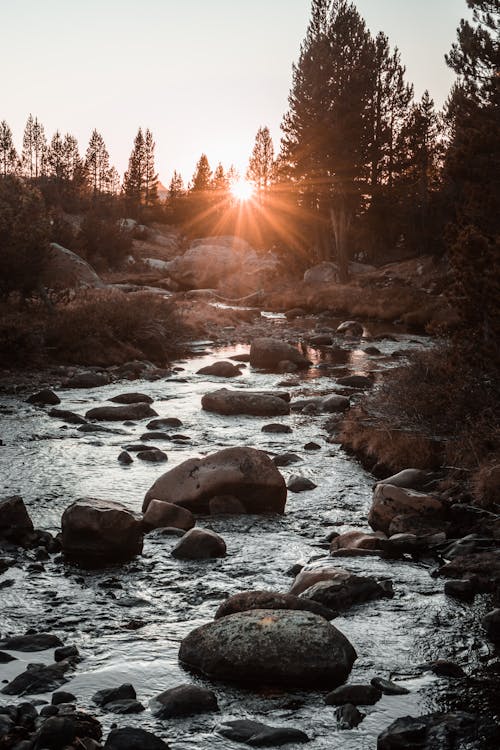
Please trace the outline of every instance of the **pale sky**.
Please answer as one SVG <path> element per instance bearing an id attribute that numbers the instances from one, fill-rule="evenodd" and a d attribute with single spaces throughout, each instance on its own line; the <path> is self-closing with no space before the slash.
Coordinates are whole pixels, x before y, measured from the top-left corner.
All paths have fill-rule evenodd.
<path id="1" fill-rule="evenodd" d="M 258 126 L 269 125 L 277 149 L 280 137 L 279 125 L 286 108 L 292 72 L 309 19 L 310 0 L 1 0 L 0 55 L 1 85 L 0 120 L 5 119 L 13 130 L 17 148 L 29 113 L 39 117 L 49 138 L 56 129 L 76 135 L 83 155 L 94 126 L 102 133 L 113 163 L 121 174 L 125 171 L 137 127 L 150 128 L 156 141 L 156 164 L 162 181 L 167 184 L 175 167 L 188 182 L 201 153 L 206 152 L 213 169 L 219 161 L 245 171 Z M 374 34 L 382 29 L 400 49 L 408 76 L 419 97 L 427 87 L 439 107 L 444 102 L 454 78 L 443 60 L 454 39 L 460 18 L 467 15 L 466 0 L 357 0 L 356 5 Z"/>

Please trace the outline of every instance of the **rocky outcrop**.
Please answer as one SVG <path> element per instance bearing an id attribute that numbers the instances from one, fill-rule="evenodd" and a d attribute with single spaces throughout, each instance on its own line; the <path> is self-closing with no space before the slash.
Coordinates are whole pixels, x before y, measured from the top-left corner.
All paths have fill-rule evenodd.
<path id="1" fill-rule="evenodd" d="M 224 388 L 204 395 L 201 402 L 203 410 L 225 415 L 273 416 L 288 415 L 290 411 L 289 404 L 283 399 L 271 393 L 229 390 Z"/>
<path id="2" fill-rule="evenodd" d="M 63 551 L 69 558 L 89 564 L 115 560 L 119 561 L 129 559 L 142 552 L 143 536 L 140 517 L 119 503 L 91 498 L 75 501 L 64 511 L 61 521 Z"/>
<path id="3" fill-rule="evenodd" d="M 387 534 L 390 532 L 391 523 L 396 516 L 416 516 L 426 518 L 441 518 L 444 513 L 444 506 L 436 497 L 388 484 L 378 484 L 375 490 L 371 508 L 368 515 L 368 522 L 374 530 L 382 531 Z"/>
<path id="4" fill-rule="evenodd" d="M 356 657 L 356 652 L 345 636 L 323 618 L 310 612 L 278 610 L 252 610 L 224 617 L 194 630 L 181 643 L 179 658 L 182 664 L 208 677 L 240 683 L 278 685 L 287 687 L 318 688 L 325 685 L 333 687 L 343 683 L 349 674 Z"/>
<path id="5" fill-rule="evenodd" d="M 250 350 L 250 364 L 254 367 L 262 369 L 273 370 L 279 367 L 282 362 L 290 362 L 294 364 L 299 368 L 305 369 L 310 366 L 311 362 L 304 357 L 295 347 L 279 339 L 267 338 L 258 338 L 252 342 Z"/>
<path id="6" fill-rule="evenodd" d="M 197 458 L 189 459 L 163 475 L 154 483 L 146 495 L 142 510 L 147 510 L 149 503 L 153 499 L 166 501 L 185 508 L 196 514 L 207 514 L 210 510 L 209 503 L 210 499 L 218 496 L 229 495 L 236 497 L 242 504 L 248 513 L 283 513 L 286 500 L 286 488 L 284 479 L 271 460 L 264 452 L 251 448 L 227 448 L 201 459 Z"/>

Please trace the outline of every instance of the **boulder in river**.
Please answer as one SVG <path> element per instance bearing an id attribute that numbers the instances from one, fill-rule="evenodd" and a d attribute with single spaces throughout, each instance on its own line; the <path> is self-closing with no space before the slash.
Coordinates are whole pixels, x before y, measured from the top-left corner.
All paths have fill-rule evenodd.
<path id="1" fill-rule="evenodd" d="M 23 500 L 20 496 L 10 496 L 0 500 L 0 538 L 6 539 L 15 542 L 20 542 L 28 535 L 32 533 L 34 529 L 32 521 L 29 515 Z"/>
<path id="2" fill-rule="evenodd" d="M 131 727 L 123 727 L 121 728 L 112 730 L 108 736 L 104 745 L 104 750 L 169 750 L 169 745 L 160 738 L 153 734 L 141 728 Z"/>
<path id="3" fill-rule="evenodd" d="M 192 715 L 218 711 L 218 705 L 216 696 L 214 692 L 208 689 L 192 684 L 182 684 L 163 692 L 150 701 L 153 714 L 162 719 L 167 718 Z"/>
<path id="4" fill-rule="evenodd" d="M 154 419 L 147 424 L 146 427 L 149 430 L 160 430 L 166 427 L 181 427 L 183 423 L 180 419 L 173 417 L 169 417 L 165 418 L 160 418 Z"/>
<path id="5" fill-rule="evenodd" d="M 67 380 L 64 384 L 66 388 L 80 388 L 85 389 L 99 387 L 110 383 L 110 377 L 108 373 L 104 372 L 87 371 L 75 374 Z"/>
<path id="6" fill-rule="evenodd" d="M 336 611 L 346 610 L 352 605 L 362 603 L 374 599 L 394 596 L 390 580 L 380 582 L 371 576 L 359 576 L 349 571 L 339 568 L 327 567 L 329 568 L 302 569 L 295 579 L 289 592 L 318 602 Z"/>
<path id="7" fill-rule="evenodd" d="M 375 532 L 374 534 L 366 533 L 360 530 L 352 530 L 343 533 L 333 539 L 330 546 L 330 554 L 341 549 L 354 549 L 377 550 L 381 550 L 381 539 L 386 539 L 386 535 L 381 532 Z"/>
<path id="8" fill-rule="evenodd" d="M 269 338 L 257 338 L 252 342 L 250 350 L 250 364 L 254 367 L 262 369 L 272 370 L 278 368 L 281 362 L 291 362 L 299 368 L 307 369 L 312 363 L 300 353 L 297 348 L 279 339 Z"/>
<path id="9" fill-rule="evenodd" d="M 227 616 L 195 629 L 182 641 L 179 653 L 179 659 L 183 665 L 210 678 L 240 683 L 318 689 L 324 686 L 333 687 L 343 683 L 349 674 L 357 656 L 355 650 L 344 635 L 322 617 L 307 611 L 277 610 L 251 610 Z"/>
<path id="10" fill-rule="evenodd" d="M 218 619 L 239 612 L 257 609 L 292 610 L 309 611 L 330 620 L 336 616 L 336 612 L 316 602 L 301 598 L 293 595 L 270 591 L 264 591 L 255 590 L 251 591 L 246 591 L 232 596 L 225 600 L 218 608 L 213 619 Z"/>
<path id="11" fill-rule="evenodd" d="M 288 415 L 291 410 L 287 401 L 271 392 L 255 392 L 240 390 L 231 390 L 223 388 L 204 395 L 201 402 L 203 410 L 224 415 L 274 416 Z"/>
<path id="12" fill-rule="evenodd" d="M 48 412 L 49 416 L 71 424 L 75 424 L 86 425 L 87 423 L 85 418 L 69 410 L 53 408 Z"/>
<path id="13" fill-rule="evenodd" d="M 444 506 L 438 499 L 432 496 L 404 488 L 386 484 L 380 484 L 376 486 L 371 507 L 368 516 L 368 522 L 373 529 L 389 533 L 391 523 L 396 516 L 405 515 L 436 518 L 441 518 L 444 513 Z"/>
<path id="14" fill-rule="evenodd" d="M 197 528 L 193 528 L 184 534 L 172 551 L 172 556 L 176 558 L 193 560 L 225 557 L 226 553 L 226 545 L 221 536 L 210 530 Z"/>
<path id="15" fill-rule="evenodd" d="M 256 514 L 267 513 L 284 513 L 286 498 L 286 487 L 284 479 L 267 454 L 254 448 L 239 447 L 225 449 L 205 457 L 189 459 L 162 475 L 147 492 L 142 509 L 146 511 L 150 501 L 154 499 L 166 501 L 188 509 L 195 514 L 207 514 L 210 510 L 209 503 L 211 498 L 222 495 L 232 495 L 240 501 L 248 513 Z"/>
<path id="16" fill-rule="evenodd" d="M 373 705 L 381 699 L 382 695 L 382 691 L 378 688 L 370 684 L 345 684 L 336 688 L 327 695 L 324 702 L 328 705 L 343 705 L 347 704 L 360 705 Z"/>
<path id="17" fill-rule="evenodd" d="M 61 519 L 63 552 L 70 558 L 86 563 L 127 560 L 142 552 L 143 535 L 140 517 L 118 502 L 87 498 L 72 503 L 64 512 Z"/>
<path id="18" fill-rule="evenodd" d="M 107 406 L 95 407 L 86 412 L 86 419 L 102 421 L 113 421 L 140 420 L 159 415 L 146 403 L 135 403 L 133 404 L 116 406 Z"/>
<path id="19" fill-rule="evenodd" d="M 228 361 L 219 361 L 204 367 L 197 371 L 197 374 L 214 376 L 218 377 L 229 378 L 240 376 L 241 374 L 239 367 Z"/>
<path id="20" fill-rule="evenodd" d="M 109 398 L 110 401 L 121 404 L 130 405 L 128 404 L 144 403 L 149 404 L 153 403 L 153 399 L 149 395 L 135 392 L 127 392 Z"/>
<path id="21" fill-rule="evenodd" d="M 54 634 L 42 632 L 17 636 L 6 637 L 0 641 L 0 648 L 23 652 L 35 652 L 63 646 L 62 641 Z"/>
<path id="22" fill-rule="evenodd" d="M 138 459 L 144 461 L 152 463 L 162 463 L 168 461 L 168 455 L 163 451 L 159 449 L 152 448 L 144 451 L 140 451 L 136 454 Z"/>
<path id="23" fill-rule="evenodd" d="M 309 479 L 305 477 L 298 475 L 292 475 L 289 480 L 287 485 L 287 489 L 292 492 L 297 493 L 308 491 L 315 489 L 317 485 Z"/>
<path id="24" fill-rule="evenodd" d="M 322 398 L 319 403 L 319 406 L 322 412 L 331 413 L 343 412 L 350 408 L 350 400 L 348 397 L 338 394 L 330 394 Z"/>
<path id="25" fill-rule="evenodd" d="M 178 505 L 163 501 L 153 499 L 150 502 L 143 518 L 143 525 L 149 530 L 157 528 L 173 527 L 187 531 L 194 527 L 195 521 L 193 514 L 188 510 Z"/>
<path id="26" fill-rule="evenodd" d="M 462 748 L 496 748 L 500 739 L 500 729 L 490 717 L 479 717 L 472 714 L 460 711 L 451 713 L 435 713 L 417 717 L 406 716 L 397 719 L 385 730 L 380 734 L 377 740 L 377 750 L 439 750 L 443 749 L 458 750 Z"/>
<path id="27" fill-rule="evenodd" d="M 47 665 L 43 664 L 36 664 L 28 665 L 27 669 L 4 686 L 0 692 L 6 695 L 14 695 L 37 694 L 52 692 L 68 681 L 65 675 L 70 666 L 68 662 L 65 661 Z"/>
<path id="28" fill-rule="evenodd" d="M 61 403 L 60 399 L 51 389 L 45 388 L 31 395 L 27 400 L 28 403 L 39 405 L 56 405 Z"/>
<path id="29" fill-rule="evenodd" d="M 339 333 L 350 336 L 357 337 L 362 337 L 364 329 L 362 324 L 356 321 L 349 320 L 345 321 L 338 326 L 336 330 L 338 334 Z"/>
<path id="30" fill-rule="evenodd" d="M 362 375 L 352 374 L 353 375 L 344 376 L 337 379 L 337 384 L 343 386 L 347 386 L 356 389 L 363 389 L 370 388 L 374 385 L 374 381 L 370 378 L 366 376 Z"/>
<path id="31" fill-rule="evenodd" d="M 217 728 L 217 732 L 227 739 L 237 742 L 243 743 L 253 747 L 273 747 L 293 743 L 305 743 L 309 741 L 309 737 L 302 731 L 298 729 L 290 727 L 277 727 L 266 725 L 260 722 L 247 719 L 240 719 L 242 720 L 227 721 Z"/>
<path id="32" fill-rule="evenodd" d="M 386 485 L 386 484 L 410 489 L 414 489 L 420 486 L 430 479 L 433 475 L 429 472 L 424 470 L 412 468 L 408 468 L 377 482 L 376 486 L 382 485 Z"/>

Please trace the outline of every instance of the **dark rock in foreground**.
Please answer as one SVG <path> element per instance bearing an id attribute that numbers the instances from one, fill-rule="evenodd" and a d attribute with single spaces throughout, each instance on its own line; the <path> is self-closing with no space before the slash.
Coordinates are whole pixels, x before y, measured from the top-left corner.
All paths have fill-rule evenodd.
<path id="1" fill-rule="evenodd" d="M 125 683 L 116 688 L 103 689 L 95 693 L 92 697 L 93 702 L 100 706 L 104 706 L 109 703 L 119 701 L 128 700 L 132 700 L 136 698 L 136 692 L 132 684 Z"/>
<path id="2" fill-rule="evenodd" d="M 64 512 L 61 520 L 63 552 L 72 559 L 91 564 L 96 563 L 126 560 L 142 552 L 143 538 L 142 524 L 139 516 L 133 513 L 119 503 L 91 498 L 87 498 L 72 503 Z"/>
<path id="3" fill-rule="evenodd" d="M 225 557 L 226 553 L 226 545 L 222 537 L 210 530 L 196 528 L 192 528 L 182 537 L 172 551 L 172 556 L 176 558 L 193 560 Z"/>
<path id="4" fill-rule="evenodd" d="M 86 419 L 80 415 L 68 410 L 62 409 L 52 408 L 48 414 L 51 417 L 60 419 L 60 420 L 71 424 L 75 424 L 86 425 Z"/>
<path id="5" fill-rule="evenodd" d="M 48 633 L 35 633 L 19 636 L 15 636 L 6 638 L 0 641 L 0 648 L 24 652 L 34 652 L 63 646 L 62 641 L 55 635 Z"/>
<path id="6" fill-rule="evenodd" d="M 108 736 L 104 745 L 105 750 L 169 750 L 169 746 L 162 740 L 151 733 L 139 728 L 131 727 L 125 727 L 112 730 Z"/>
<path id="7" fill-rule="evenodd" d="M 338 687 L 326 696 L 325 701 L 326 705 L 343 705 L 347 704 L 358 705 L 373 705 L 381 699 L 382 695 L 382 691 L 373 685 L 355 684 L 346 684 Z"/>
<path id="8" fill-rule="evenodd" d="M 379 736 L 377 742 L 377 750 L 461 750 L 465 748 L 472 750 L 481 750 L 498 746 L 492 743 L 496 740 L 500 740 L 500 727 L 496 725 L 489 719 L 483 719 L 471 714 L 463 712 L 454 713 L 435 713 L 416 718 L 408 716 L 397 719 L 383 732 Z"/>
<path id="9" fill-rule="evenodd" d="M 336 612 L 316 602 L 305 599 L 289 594 L 283 594 L 278 592 L 253 590 L 255 591 L 246 591 L 232 596 L 225 600 L 218 608 L 213 619 L 217 619 L 240 612 L 258 609 L 291 610 L 308 611 L 330 620 L 336 616 Z"/>
<path id="10" fill-rule="evenodd" d="M 249 448 L 229 448 L 217 452 L 202 459 L 195 458 L 187 460 L 163 475 L 155 482 L 147 493 L 143 505 L 143 511 L 147 510 L 149 503 L 152 499 L 163 500 L 188 509 L 195 514 L 206 514 L 210 512 L 209 499 L 219 496 L 231 495 L 240 501 L 248 513 L 283 513 L 286 500 L 286 488 L 284 479 L 273 463 L 264 452 Z"/>
<path id="11" fill-rule="evenodd" d="M 154 698 L 151 702 L 152 711 L 157 717 L 164 718 L 193 715 L 203 713 L 218 711 L 218 705 L 216 696 L 213 691 L 191 684 L 183 684 L 167 690 Z"/>
<path id="12" fill-rule="evenodd" d="M 23 672 L 16 677 L 1 690 L 2 694 L 11 695 L 36 694 L 51 692 L 55 690 L 68 681 L 65 675 L 70 665 L 66 662 L 59 662 L 59 663 L 47 665 L 31 665 Z"/>
<path id="13" fill-rule="evenodd" d="M 134 392 L 130 392 L 126 393 L 123 393 L 109 398 L 110 401 L 121 404 L 130 405 L 130 404 L 143 403 L 149 404 L 153 403 L 153 399 L 148 395 L 140 393 Z"/>
<path id="14" fill-rule="evenodd" d="M 252 610 L 224 617 L 196 629 L 183 639 L 179 652 L 179 659 L 185 666 L 210 678 L 246 684 L 271 685 L 317 689 L 323 686 L 333 687 L 343 683 L 349 674 L 356 657 L 356 652 L 345 636 L 323 618 L 310 612 L 278 610 Z"/>
<path id="15" fill-rule="evenodd" d="M 204 410 L 224 415 L 274 416 L 288 415 L 290 410 L 289 404 L 283 399 L 271 393 L 230 390 L 225 388 L 206 394 L 202 398 L 201 404 Z"/>
<path id="16" fill-rule="evenodd" d="M 275 727 L 266 725 L 260 722 L 245 719 L 245 720 L 228 721 L 217 728 L 217 732 L 228 739 L 255 747 L 259 747 L 266 746 L 275 747 L 291 743 L 304 743 L 309 741 L 308 736 L 300 730 L 294 728 L 284 727 Z"/>
<path id="17" fill-rule="evenodd" d="M 30 518 L 23 500 L 20 496 L 11 496 L 0 500 L 0 538 L 6 539 L 15 542 L 21 541 L 34 530 L 33 524 Z"/>
<path id="18" fill-rule="evenodd" d="M 43 405 L 56 405 L 62 402 L 60 399 L 51 389 L 43 389 L 35 393 L 28 397 L 27 402 L 32 404 Z"/>

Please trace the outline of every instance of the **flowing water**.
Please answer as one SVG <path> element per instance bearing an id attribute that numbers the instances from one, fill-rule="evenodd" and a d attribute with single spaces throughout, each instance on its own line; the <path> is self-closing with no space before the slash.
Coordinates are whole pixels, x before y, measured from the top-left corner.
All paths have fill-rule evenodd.
<path id="1" fill-rule="evenodd" d="M 483 601 L 473 608 L 443 597 L 443 581 L 430 576 L 433 561 L 385 561 L 374 557 L 329 559 L 324 540 L 328 532 L 366 527 L 374 479 L 337 445 L 326 442 L 325 417 L 297 414 L 279 418 L 223 417 L 200 410 L 201 394 L 222 386 L 258 389 L 274 388 L 284 379 L 290 381 L 292 397 L 333 392 L 335 375 L 392 367 L 391 351 L 427 345 L 425 340 L 399 336 L 400 341 L 376 343 L 386 357 L 369 357 L 359 348 L 334 355 L 328 348 L 308 351 L 315 365 L 304 375 L 281 376 L 244 369 L 237 383 L 195 374 L 200 367 L 249 349 L 244 346 L 214 349 L 178 364 L 184 369 L 158 382 L 134 381 L 85 390 L 57 390 L 64 408 L 81 413 L 121 392 L 133 390 L 149 394 L 160 417 L 180 417 L 184 426 L 174 430 L 191 438 L 185 442 L 155 441 L 168 455 L 168 463 L 157 465 L 136 460 L 127 467 L 116 462 L 123 445 L 139 440 L 147 422 L 127 426 L 112 424 L 123 433 L 82 433 L 12 395 L 1 396 L 3 446 L 0 450 L 0 487 L 2 495 L 22 494 L 36 526 L 57 533 L 64 508 L 78 497 L 89 496 L 117 500 L 133 510 L 140 510 L 145 492 L 160 474 L 186 459 L 232 446 L 252 446 L 273 454 L 288 451 L 301 455 L 301 462 L 281 470 L 285 477 L 299 473 L 318 484 L 312 491 L 289 495 L 283 517 L 200 518 L 198 525 L 213 529 L 224 537 L 228 551 L 226 559 L 193 562 L 176 560 L 169 554 L 177 539 L 153 534 L 145 537 L 144 554 L 127 565 L 96 571 L 85 571 L 52 558 L 41 573 L 28 572 L 25 567 L 10 568 L 0 579 L 14 579 L 14 585 L 0 589 L 0 633 L 22 633 L 29 627 L 57 633 L 66 644 L 76 643 L 83 658 L 65 687 L 78 697 L 78 705 L 93 712 L 108 730 L 114 720 L 119 726 L 136 725 L 154 731 L 177 750 L 203 747 L 234 748 L 239 746 L 217 734 L 216 728 L 224 719 L 253 718 L 269 724 L 299 727 L 309 735 L 314 750 L 336 747 L 351 750 L 375 749 L 377 735 L 399 715 L 416 715 L 446 708 L 455 695 L 448 678 L 438 678 L 418 666 L 434 658 L 454 658 L 471 674 L 486 654 L 479 623 Z M 354 643 L 358 656 L 349 681 L 365 682 L 375 675 L 396 678 L 412 691 L 405 697 L 384 697 L 374 706 L 361 709 L 368 715 L 356 730 L 339 731 L 333 707 L 324 706 L 324 693 L 278 690 L 259 692 L 202 680 L 186 673 L 176 660 L 180 640 L 194 628 L 212 619 L 218 604 L 228 596 L 249 589 L 288 590 L 293 580 L 288 571 L 296 563 L 338 567 L 392 579 L 396 597 L 355 607 L 333 623 Z M 130 681 L 144 704 L 164 689 L 192 680 L 215 689 L 221 712 L 185 719 L 156 720 L 149 711 L 125 717 L 102 713 L 90 700 L 95 691 Z M 52 661 L 52 650 L 38 654 L 13 653 L 19 660 L 0 666 L 0 680 L 12 679 L 30 661 Z M 269 421 L 285 422 L 293 428 L 293 434 L 267 434 L 260 430 Z M 321 449 L 309 452 L 302 447 L 312 439 Z M 144 624 L 134 631 L 125 627 L 134 619 Z"/>

